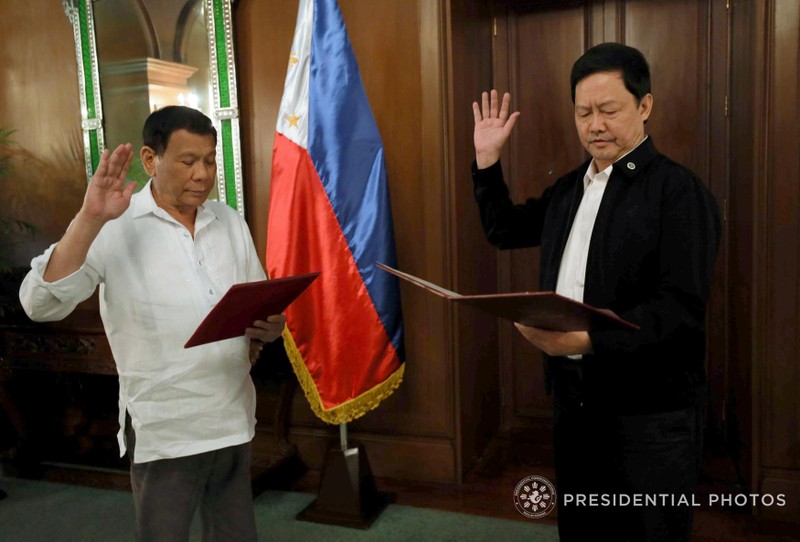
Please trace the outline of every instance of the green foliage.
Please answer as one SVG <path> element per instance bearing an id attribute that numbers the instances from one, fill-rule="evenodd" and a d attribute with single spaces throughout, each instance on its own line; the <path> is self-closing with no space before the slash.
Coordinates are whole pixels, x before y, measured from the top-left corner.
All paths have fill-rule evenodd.
<path id="1" fill-rule="evenodd" d="M 15 266 L 11 256 L 14 246 L 24 243 L 34 235 L 36 230 L 34 226 L 26 222 L 12 217 L 0 216 L 0 319 L 5 320 L 12 313 L 20 310 L 17 293 L 21 280 L 27 269 Z M 8 153 L 2 152 L 0 156 L 0 178 L 5 178 L 10 176 L 12 172 L 9 163 Z M 15 130 L 0 128 L 0 148 L 6 148 L 14 144 L 11 136 Z"/>
<path id="2" fill-rule="evenodd" d="M 11 130 L 0 128 L 0 146 L 7 147 L 14 143 L 9 137 L 14 133 L 15 130 Z M 8 165 L 8 157 L 4 154 L 0 154 L 0 177 L 4 177 L 8 174 L 9 170 Z"/>

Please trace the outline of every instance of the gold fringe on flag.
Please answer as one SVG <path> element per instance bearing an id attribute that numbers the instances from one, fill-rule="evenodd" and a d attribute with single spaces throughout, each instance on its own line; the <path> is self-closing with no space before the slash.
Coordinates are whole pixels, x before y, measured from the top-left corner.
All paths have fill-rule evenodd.
<path id="1" fill-rule="evenodd" d="M 381 383 L 352 399 L 330 409 L 325 409 L 314 382 L 287 326 L 282 333 L 286 352 L 296 376 L 315 415 L 328 424 L 343 424 L 357 419 L 375 408 L 385 399 L 390 396 L 401 383 L 404 373 L 405 363 L 402 363 L 396 371 Z"/>

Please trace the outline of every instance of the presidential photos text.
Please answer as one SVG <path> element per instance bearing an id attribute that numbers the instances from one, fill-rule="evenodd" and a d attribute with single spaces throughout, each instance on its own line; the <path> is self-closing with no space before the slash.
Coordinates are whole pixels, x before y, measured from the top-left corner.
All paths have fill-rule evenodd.
<path id="1" fill-rule="evenodd" d="M 786 506 L 786 494 L 708 494 L 703 500 L 694 494 L 578 494 L 564 493 L 562 497 L 564 506 L 585 507 L 645 507 L 649 506 L 658 507 L 673 506 L 678 507 L 723 506 L 721 507 L 734 506 L 739 507 L 750 506 L 781 507 Z"/>

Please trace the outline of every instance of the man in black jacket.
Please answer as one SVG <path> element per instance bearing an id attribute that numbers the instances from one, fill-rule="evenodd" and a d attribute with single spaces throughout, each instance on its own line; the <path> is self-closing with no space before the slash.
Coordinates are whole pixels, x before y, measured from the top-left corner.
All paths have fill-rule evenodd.
<path id="1" fill-rule="evenodd" d="M 500 249 L 540 246 L 540 288 L 609 310 L 641 327 L 639 331 L 556 332 L 516 325 L 524 337 L 545 353 L 549 385 L 553 391 L 555 464 L 557 481 L 559 533 L 562 541 L 606 539 L 638 541 L 689 540 L 701 450 L 706 306 L 720 235 L 719 211 L 710 192 L 692 172 L 659 153 L 644 127 L 653 107 L 648 63 L 637 49 L 610 42 L 593 47 L 575 62 L 570 78 L 578 136 L 592 158 L 548 187 L 541 196 L 516 205 L 510 201 L 499 162 L 500 152 L 520 114 L 509 112 L 509 94 L 500 102 L 496 91 L 482 94 L 482 104 L 474 103 L 476 160 L 472 167 L 475 192 L 487 238 Z"/>

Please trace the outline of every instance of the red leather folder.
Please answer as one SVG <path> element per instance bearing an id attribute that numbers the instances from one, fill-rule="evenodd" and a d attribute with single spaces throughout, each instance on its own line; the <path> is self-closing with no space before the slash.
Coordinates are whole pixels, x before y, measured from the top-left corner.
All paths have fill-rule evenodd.
<path id="1" fill-rule="evenodd" d="M 183 347 L 187 348 L 243 335 L 247 327 L 252 327 L 254 320 L 265 320 L 268 316 L 282 313 L 321 273 L 313 273 L 233 285 L 225 294 L 204 319 Z"/>
<path id="2" fill-rule="evenodd" d="M 490 314 L 528 326 L 557 331 L 575 331 L 629 329 L 638 330 L 638 326 L 620 318 L 611 311 L 594 307 L 565 297 L 552 292 L 530 292 L 478 295 L 461 295 L 407 273 L 402 272 L 378 262 L 378 267 L 411 283 L 448 300 L 474 307 Z"/>

